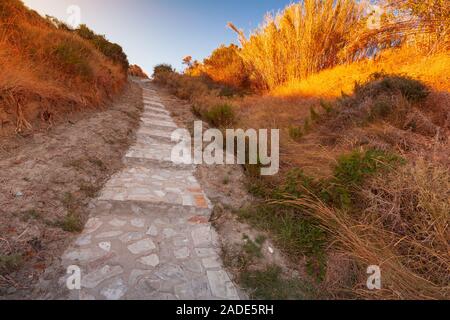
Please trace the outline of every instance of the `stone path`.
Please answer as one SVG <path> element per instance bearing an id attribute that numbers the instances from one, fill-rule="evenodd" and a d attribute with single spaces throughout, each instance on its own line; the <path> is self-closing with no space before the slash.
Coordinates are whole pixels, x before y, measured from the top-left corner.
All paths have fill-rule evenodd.
<path id="1" fill-rule="evenodd" d="M 81 268 L 81 290 L 67 290 L 67 299 L 109 299 L 113 300 L 126 299 L 239 299 L 238 292 L 221 263 L 216 233 L 209 222 L 212 206 L 193 174 L 195 167 L 175 165 L 170 160 L 172 146 L 171 133 L 177 128 L 155 91 L 142 82 L 145 107 L 135 145 L 131 147 L 124 159 L 126 167 L 108 181 L 101 194 L 90 206 L 90 218 L 83 232 L 75 242 L 65 253 L 62 260 L 64 267 L 75 265 Z M 65 287 L 66 277 L 59 281 Z"/>

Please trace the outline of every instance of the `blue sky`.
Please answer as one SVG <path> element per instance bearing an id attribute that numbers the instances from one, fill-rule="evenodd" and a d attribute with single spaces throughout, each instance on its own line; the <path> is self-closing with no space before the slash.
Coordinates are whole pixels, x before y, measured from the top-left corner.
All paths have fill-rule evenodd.
<path id="1" fill-rule="evenodd" d="M 169 63 L 178 69 L 182 69 L 181 61 L 184 56 L 191 55 L 196 59 L 202 60 L 221 44 L 237 43 L 237 38 L 234 32 L 226 28 L 226 23 L 230 21 L 247 32 L 257 27 L 262 21 L 265 14 L 270 11 L 275 12 L 285 7 L 291 0 L 134 0 L 23 0 L 26 5 L 42 14 L 52 15 L 64 21 L 68 19 L 67 8 L 71 5 L 78 5 L 81 9 L 81 22 L 86 24 L 98 33 L 106 35 L 111 41 L 119 43 L 125 50 L 131 63 L 140 64 L 147 72 L 151 72 L 154 65 L 160 63 Z"/>

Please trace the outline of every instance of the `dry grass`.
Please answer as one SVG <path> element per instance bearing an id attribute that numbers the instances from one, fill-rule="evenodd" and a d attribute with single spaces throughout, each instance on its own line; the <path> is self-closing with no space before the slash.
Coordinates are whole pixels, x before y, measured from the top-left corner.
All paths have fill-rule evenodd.
<path id="1" fill-rule="evenodd" d="M 450 208 L 450 176 L 448 170 L 419 160 L 416 164 L 408 165 L 386 177 L 378 176 L 360 191 L 367 208 L 355 215 L 326 205 L 319 199 L 311 198 L 288 200 L 282 203 L 301 208 L 315 217 L 334 239 L 337 246 L 343 254 L 358 262 L 359 268 L 357 286 L 348 289 L 359 297 L 371 299 L 449 299 L 449 278 L 448 269 L 450 258 L 448 250 L 449 231 L 448 226 L 448 216 Z M 379 265 L 382 271 L 382 291 L 369 291 L 364 286 L 367 277 L 366 268 L 371 265 Z"/>
<path id="2" fill-rule="evenodd" d="M 0 63 L 2 70 L 0 77 L 0 120 L 2 124 L 3 134 L 7 134 L 13 130 L 21 132 L 31 128 L 33 122 L 38 121 L 46 122 L 49 126 L 57 114 L 73 110 L 100 106 L 121 90 L 126 79 L 126 75 L 121 66 L 114 63 L 100 52 L 90 43 L 70 31 L 59 29 L 53 24 L 27 8 L 19 0 L 3 0 L 0 5 Z"/>
<path id="3" fill-rule="evenodd" d="M 359 26 L 362 14 L 361 9 L 354 0 L 329 0 L 323 1 L 308 0 L 290 5 L 281 12 L 275 16 L 267 15 L 264 24 L 247 38 L 244 33 L 230 23 L 230 27 L 238 33 L 243 49 L 239 52 L 248 67 L 253 81 L 257 83 L 263 89 L 272 89 L 288 81 L 295 79 L 301 79 L 311 74 L 336 65 L 345 61 L 352 61 L 353 57 L 349 56 L 343 59 L 342 52 L 348 42 L 348 35 Z"/>
<path id="4" fill-rule="evenodd" d="M 405 48 L 392 49 L 382 53 L 381 55 L 374 59 L 368 59 L 351 64 L 345 64 L 313 75 L 303 80 L 290 82 L 276 88 L 272 92 L 273 95 L 281 97 L 295 96 L 304 97 L 312 97 L 335 98 L 341 96 L 342 92 L 350 95 L 353 91 L 355 82 L 366 82 L 372 74 L 378 72 L 401 74 L 407 75 L 424 82 L 437 91 L 450 91 L 450 77 L 447 70 L 450 70 L 450 57 L 447 52 L 427 56 L 420 52 L 415 47 L 403 47 Z"/>

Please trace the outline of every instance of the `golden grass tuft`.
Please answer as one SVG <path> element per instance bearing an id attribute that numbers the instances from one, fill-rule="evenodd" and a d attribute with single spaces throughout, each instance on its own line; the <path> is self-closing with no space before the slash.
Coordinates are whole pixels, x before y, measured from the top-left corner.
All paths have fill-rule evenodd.
<path id="1" fill-rule="evenodd" d="M 267 15 L 264 24 L 250 35 L 247 39 L 242 31 L 238 30 L 232 23 L 228 25 L 238 33 L 242 47 L 239 53 L 249 69 L 253 81 L 263 89 L 272 89 L 288 81 L 295 79 L 301 79 L 311 74 L 336 65 L 345 61 L 352 61 L 352 55 L 342 58 L 342 52 L 348 42 L 347 36 L 358 27 L 362 14 L 361 9 L 354 0 L 327 0 L 323 1 L 311 0 L 306 0 L 299 3 L 289 5 L 281 12 L 275 16 Z"/>
<path id="2" fill-rule="evenodd" d="M 287 83 L 276 88 L 271 92 L 274 96 L 283 97 L 295 96 L 302 97 L 312 97 L 335 98 L 341 96 L 343 92 L 347 94 L 352 94 L 356 82 L 362 83 L 367 81 L 371 75 L 377 72 L 392 73 L 404 75 L 420 80 L 428 85 L 436 91 L 450 91 L 450 76 L 448 72 L 450 69 L 450 57 L 447 52 L 439 53 L 429 56 L 417 51 L 417 48 L 411 47 L 404 47 L 400 48 L 387 50 L 374 59 L 368 59 L 350 64 L 343 64 L 331 69 L 322 71 L 303 80 L 295 80 Z"/>

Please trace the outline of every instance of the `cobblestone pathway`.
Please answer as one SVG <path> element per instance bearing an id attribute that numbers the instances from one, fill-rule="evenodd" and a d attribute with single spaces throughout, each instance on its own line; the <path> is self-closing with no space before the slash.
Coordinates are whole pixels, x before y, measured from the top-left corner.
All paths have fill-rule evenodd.
<path id="1" fill-rule="evenodd" d="M 90 218 L 83 232 L 63 256 L 63 267 L 75 265 L 82 269 L 81 290 L 69 291 L 67 299 L 153 299 L 239 299 L 237 290 L 222 266 L 216 234 L 209 222 L 212 206 L 193 174 L 194 166 L 176 167 L 170 160 L 172 145 L 170 138 L 173 131 L 177 128 L 155 91 L 142 83 L 145 107 L 135 145 L 131 147 L 124 159 L 126 167 L 107 182 L 98 199 L 92 202 Z M 65 277 L 60 282 L 65 284 Z"/>

